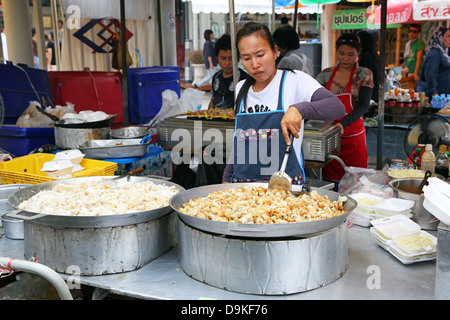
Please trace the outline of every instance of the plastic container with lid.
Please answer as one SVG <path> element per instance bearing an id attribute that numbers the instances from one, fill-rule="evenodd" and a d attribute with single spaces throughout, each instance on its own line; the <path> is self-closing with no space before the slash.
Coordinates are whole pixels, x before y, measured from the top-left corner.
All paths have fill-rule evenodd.
<path id="1" fill-rule="evenodd" d="M 391 199 L 386 199 L 374 205 L 373 208 L 376 212 L 387 215 L 405 214 L 409 212 L 410 212 L 411 208 L 415 205 L 415 201 L 403 199 L 395 198 L 389 198 Z"/>
<path id="2" fill-rule="evenodd" d="M 421 170 L 426 171 L 430 170 L 433 174 L 435 172 L 436 158 L 434 153 L 433 152 L 432 145 L 430 144 L 426 144 L 426 149 L 422 156 L 421 161 Z"/>

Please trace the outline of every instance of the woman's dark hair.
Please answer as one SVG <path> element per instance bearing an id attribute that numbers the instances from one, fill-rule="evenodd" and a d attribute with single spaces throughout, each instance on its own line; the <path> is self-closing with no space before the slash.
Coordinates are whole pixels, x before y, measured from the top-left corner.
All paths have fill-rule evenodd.
<path id="1" fill-rule="evenodd" d="M 213 35 L 213 31 L 209 29 L 208 29 L 204 31 L 204 38 L 206 41 L 210 41 L 210 37 L 212 33 Z"/>
<path id="2" fill-rule="evenodd" d="M 219 51 L 222 50 L 224 51 L 231 50 L 231 36 L 227 34 L 223 34 L 215 43 L 215 45 L 214 47 L 216 56 L 218 56 L 219 55 Z"/>
<path id="3" fill-rule="evenodd" d="M 373 33 L 369 31 L 365 30 L 362 30 L 357 33 L 358 38 L 360 39 L 361 49 L 361 55 L 368 53 L 372 55 L 377 61 L 379 58 L 376 41 Z"/>
<path id="4" fill-rule="evenodd" d="M 238 55 L 240 55 L 238 45 L 241 39 L 245 37 L 256 33 L 262 38 L 266 40 L 272 50 L 275 50 L 275 43 L 269 30 L 267 26 L 258 23 L 252 22 L 248 22 L 240 29 L 236 36 L 236 41 L 235 45 L 236 45 Z M 237 96 L 235 104 L 235 113 L 237 113 L 241 99 L 244 99 L 244 107 L 246 104 L 246 98 L 249 88 L 255 83 L 255 79 L 249 75 L 240 90 Z"/>
<path id="5" fill-rule="evenodd" d="M 361 49 L 361 44 L 357 35 L 353 33 L 344 33 L 337 39 L 336 44 L 336 50 L 342 45 L 347 45 L 354 48 L 358 51 Z"/>
<path id="6" fill-rule="evenodd" d="M 274 41 L 278 47 L 283 48 L 287 48 L 290 52 L 290 50 L 294 50 L 300 48 L 299 39 L 298 35 L 294 28 L 292 26 L 288 25 L 283 25 L 278 28 L 274 31 L 273 36 Z"/>

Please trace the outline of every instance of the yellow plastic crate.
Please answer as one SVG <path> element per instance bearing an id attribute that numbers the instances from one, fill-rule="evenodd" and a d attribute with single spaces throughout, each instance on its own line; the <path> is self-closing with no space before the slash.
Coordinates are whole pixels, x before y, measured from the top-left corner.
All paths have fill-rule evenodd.
<path id="1" fill-rule="evenodd" d="M 45 162 L 53 160 L 55 156 L 54 154 L 37 153 L 30 155 L 22 156 L 6 162 L 0 162 L 0 176 L 3 180 L 3 184 L 15 184 L 19 183 L 34 184 L 50 181 L 57 180 L 56 178 L 48 177 L 45 172 L 39 171 L 42 169 Z M 85 169 L 75 174 L 71 177 L 96 176 L 103 176 L 114 175 L 115 171 L 117 171 L 117 163 L 98 160 L 87 159 L 83 159 L 80 164 Z"/>

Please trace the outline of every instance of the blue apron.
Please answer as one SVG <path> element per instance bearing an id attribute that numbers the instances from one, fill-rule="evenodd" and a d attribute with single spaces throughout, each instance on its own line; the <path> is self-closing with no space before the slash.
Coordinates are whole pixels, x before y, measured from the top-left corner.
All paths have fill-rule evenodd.
<path id="1" fill-rule="evenodd" d="M 270 179 L 271 175 L 279 170 L 285 153 L 286 143 L 281 128 L 280 124 L 285 112 L 283 106 L 283 92 L 285 77 L 287 71 L 283 71 L 282 78 L 280 82 L 277 109 L 273 111 L 266 111 L 267 107 L 261 106 L 248 107 L 248 111 L 254 112 L 246 112 L 243 107 L 243 101 L 237 102 L 239 106 L 239 111 L 236 116 L 233 154 L 234 160 L 234 171 L 231 182 L 243 182 L 266 181 Z M 301 152 L 297 153 L 300 155 L 300 162 L 295 149 L 290 153 L 285 172 L 292 178 L 292 184 L 304 184 L 303 156 Z M 267 161 L 271 159 L 272 151 L 272 145 L 278 154 L 278 166 L 270 172 L 261 173 L 261 169 L 269 170 L 271 163 Z"/>

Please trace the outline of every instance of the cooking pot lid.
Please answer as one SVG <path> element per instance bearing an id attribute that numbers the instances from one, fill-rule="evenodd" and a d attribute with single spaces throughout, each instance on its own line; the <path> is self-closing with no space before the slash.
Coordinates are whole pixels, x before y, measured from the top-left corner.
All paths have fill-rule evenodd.
<path id="1" fill-rule="evenodd" d="M 90 122 L 76 123 L 71 122 L 70 119 L 64 120 L 66 119 L 59 120 L 54 122 L 55 126 L 55 127 L 70 128 L 78 128 L 82 129 L 91 128 L 97 128 L 110 127 L 112 123 L 118 114 L 114 114 L 103 120 Z"/>

